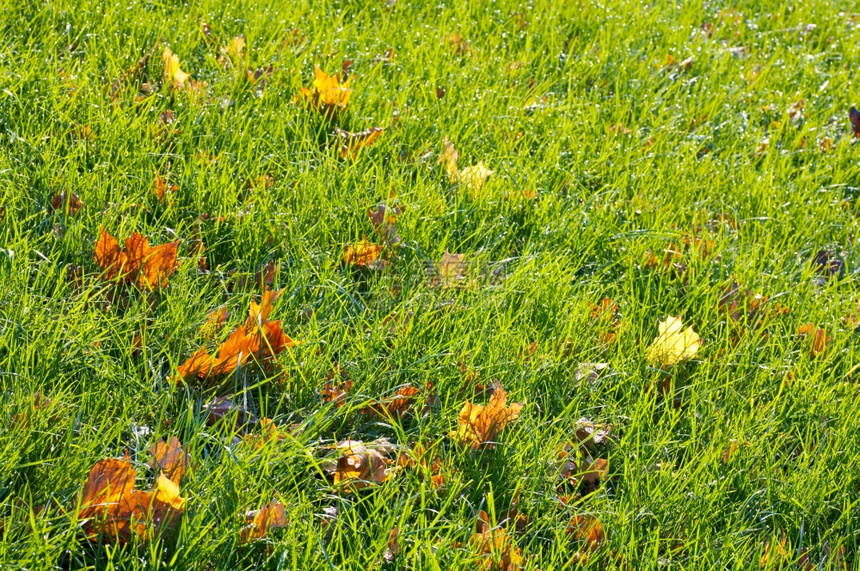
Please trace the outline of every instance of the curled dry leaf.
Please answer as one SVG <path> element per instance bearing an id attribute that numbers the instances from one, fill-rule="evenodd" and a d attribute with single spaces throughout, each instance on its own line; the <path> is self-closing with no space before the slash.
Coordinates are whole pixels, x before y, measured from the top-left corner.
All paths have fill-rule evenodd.
<path id="1" fill-rule="evenodd" d="M 691 326 L 684 329 L 681 317 L 667 317 L 665 321 L 659 323 L 658 329 L 659 334 L 647 350 L 646 359 L 649 364 L 655 367 L 671 366 L 695 356 L 702 343 L 701 339 L 693 330 Z"/>
<path id="2" fill-rule="evenodd" d="M 382 256 L 384 246 L 367 241 L 366 237 L 353 245 L 346 245 L 342 261 L 344 265 L 370 269 L 371 270 L 381 270 L 387 265 L 387 261 Z"/>
<path id="3" fill-rule="evenodd" d="M 605 444 L 612 429 L 612 425 L 609 424 L 595 423 L 582 416 L 576 423 L 574 428 L 576 437 L 580 445 L 588 449 Z"/>
<path id="4" fill-rule="evenodd" d="M 586 455 L 582 460 L 572 458 L 562 467 L 561 474 L 565 481 L 575 489 L 580 490 L 586 494 L 590 494 L 596 491 L 608 475 L 608 463 L 606 459 L 601 458 L 593 459 Z"/>
<path id="5" fill-rule="evenodd" d="M 329 76 L 316 65 L 315 70 L 315 78 L 311 88 L 302 88 L 299 94 L 295 96 L 294 100 L 323 115 L 330 118 L 340 112 L 345 111 L 351 95 L 352 91 L 349 87 L 352 77 L 341 83 L 337 75 Z"/>
<path id="6" fill-rule="evenodd" d="M 97 462 L 91 470 L 82 490 L 78 519 L 85 520 L 82 527 L 88 538 L 93 540 L 101 538 L 106 541 L 130 542 L 135 537 L 142 541 L 148 541 L 157 537 L 165 531 L 173 529 L 184 511 L 185 499 L 180 496 L 179 486 L 162 474 L 157 477 L 155 489 L 148 491 L 134 490 L 136 472 L 129 460 L 108 459 Z"/>
<path id="7" fill-rule="evenodd" d="M 375 209 L 368 209 L 368 215 L 376 231 L 386 243 L 393 246 L 401 243 L 401 239 L 398 233 L 395 225 L 398 217 L 402 211 L 400 207 L 396 205 L 387 205 L 384 203 L 379 203 Z"/>
<path id="8" fill-rule="evenodd" d="M 477 405 L 467 401 L 459 413 L 457 429 L 451 432 L 451 436 L 461 443 L 477 449 L 483 447 L 492 448 L 499 433 L 511 422 L 517 419 L 524 405 L 516 403 L 506 406 L 507 392 L 497 385 L 487 405 Z"/>
<path id="9" fill-rule="evenodd" d="M 285 506 L 277 499 L 272 499 L 268 505 L 264 505 L 260 509 L 249 512 L 245 515 L 248 525 L 241 530 L 240 535 L 240 543 L 246 543 L 265 538 L 269 530 L 286 527 L 289 524 L 286 516 Z"/>
<path id="10" fill-rule="evenodd" d="M 50 203 L 52 211 L 57 212 L 64 212 L 73 217 L 84 205 L 77 194 L 62 190 L 61 192 L 53 196 Z"/>
<path id="11" fill-rule="evenodd" d="M 158 469 L 170 480 L 178 485 L 187 468 L 188 460 L 188 454 L 182 448 L 179 440 L 175 437 L 171 437 L 167 443 L 162 440 L 160 440 L 149 449 L 153 457 L 150 467 L 154 469 Z"/>
<path id="12" fill-rule="evenodd" d="M 363 148 L 365 148 L 372 144 L 382 133 L 384 129 L 380 127 L 371 127 L 370 129 L 363 131 L 351 133 L 339 128 L 335 128 L 335 133 L 340 143 L 340 149 L 339 154 L 341 159 L 351 158 L 355 158 Z"/>
<path id="13" fill-rule="evenodd" d="M 388 563 L 390 563 L 394 561 L 397 555 L 401 554 L 401 547 L 398 540 L 399 528 L 395 527 L 390 533 L 386 551 L 383 556 L 383 560 Z"/>
<path id="14" fill-rule="evenodd" d="M 326 403 L 332 403 L 339 407 L 343 406 L 345 398 L 353 386 L 353 382 L 346 373 L 336 366 L 336 370 L 330 371 L 327 375 L 326 381 L 324 387 L 320 390 L 319 395 L 322 401 Z M 336 375 L 342 378 L 340 382 L 334 380 Z"/>
<path id="15" fill-rule="evenodd" d="M 180 88 L 185 86 L 186 82 L 190 79 L 190 75 L 181 69 L 179 57 L 171 51 L 169 47 L 165 47 L 162 56 L 164 71 L 164 83 L 175 88 Z"/>
<path id="16" fill-rule="evenodd" d="M 379 439 L 366 445 L 361 441 L 347 439 L 336 444 L 337 460 L 327 462 L 323 467 L 326 472 L 333 474 L 334 484 L 342 489 L 351 491 L 377 484 L 383 484 L 389 476 L 388 467 L 391 462 L 382 452 L 393 450 L 393 445 L 384 439 Z"/>
<path id="17" fill-rule="evenodd" d="M 137 233 L 132 234 L 125 242 L 125 252 L 116 240 L 101 227 L 99 239 L 95 242 L 95 259 L 103 270 L 102 278 L 107 281 L 118 280 L 127 283 L 135 283 L 140 287 L 152 290 L 159 286 L 164 287 L 168 278 L 177 268 L 177 256 L 178 240 L 173 242 L 150 248 L 147 238 Z"/>

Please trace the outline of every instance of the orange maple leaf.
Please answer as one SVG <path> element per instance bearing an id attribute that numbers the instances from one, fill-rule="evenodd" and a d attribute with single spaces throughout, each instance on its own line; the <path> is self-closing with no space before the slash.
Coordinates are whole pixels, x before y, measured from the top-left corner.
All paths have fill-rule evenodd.
<path id="1" fill-rule="evenodd" d="M 499 432 L 508 424 L 518 418 L 523 405 L 516 403 L 506 406 L 507 392 L 497 385 L 487 405 L 477 405 L 467 401 L 459 413 L 457 429 L 451 432 L 451 436 L 463 443 L 474 448 L 488 447 L 492 448 Z"/>
<path id="2" fill-rule="evenodd" d="M 117 280 L 127 283 L 135 283 L 142 288 L 154 289 L 159 286 L 165 287 L 168 277 L 177 270 L 177 251 L 179 240 L 153 247 L 149 246 L 148 239 L 138 233 L 132 234 L 125 242 L 125 252 L 115 238 L 102 228 L 99 237 L 95 244 L 95 259 L 103 270 L 102 277 L 107 281 Z"/>
<path id="3" fill-rule="evenodd" d="M 201 347 L 178 368 L 179 375 L 183 380 L 195 375 L 199 380 L 214 379 L 233 372 L 243 363 L 249 360 L 268 361 L 288 347 L 294 346 L 294 342 L 281 330 L 280 321 L 267 321 L 272 309 L 272 304 L 281 292 L 266 291 L 260 304 L 252 302 L 246 322 L 235 329 L 219 347 L 214 355 L 210 354 L 205 346 Z"/>
<path id="4" fill-rule="evenodd" d="M 136 473 L 130 461 L 123 459 L 106 459 L 96 463 L 91 470 L 82 490 L 78 518 L 84 520 L 83 529 L 89 539 L 96 539 L 100 537 L 109 542 L 116 540 L 121 543 L 131 542 L 134 536 L 144 542 L 158 536 L 162 530 L 172 529 L 184 511 L 185 498 L 180 497 L 178 485 L 163 474 L 158 475 L 155 488 L 147 492 L 134 489 Z"/>

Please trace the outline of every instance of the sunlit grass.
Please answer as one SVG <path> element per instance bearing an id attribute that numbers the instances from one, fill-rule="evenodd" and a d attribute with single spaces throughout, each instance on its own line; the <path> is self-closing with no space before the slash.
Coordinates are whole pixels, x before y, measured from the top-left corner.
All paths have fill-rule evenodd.
<path id="1" fill-rule="evenodd" d="M 0 422 L 0 566 L 4 569 L 474 569 L 476 520 L 483 509 L 494 526 L 515 501 L 530 523 L 512 538 L 526 569 L 562 569 L 587 551 L 589 568 L 749 569 L 759 567 L 858 568 L 860 462 L 856 280 L 860 162 L 846 111 L 857 101 L 858 18 L 832 4 L 575 2 L 369 3 L 99 2 L 53 2 L 7 2 L 0 14 L 0 371 L 3 413 Z M 111 545 L 85 539 L 77 517 L 78 494 L 95 461 L 129 455 L 143 477 L 151 444 L 178 437 L 192 459 L 181 489 L 188 506 L 176 533 L 147 544 Z M 274 261 L 274 287 L 284 289 L 272 316 L 297 343 L 268 372 L 246 366 L 217 387 L 289 434 L 279 441 L 251 447 L 223 424 L 208 425 L 203 407 L 214 391 L 175 381 L 178 366 L 206 341 L 199 329 L 218 306 L 231 312 L 218 341 L 244 320 L 250 301 L 260 298 L 253 274 Z M 385 438 L 405 451 L 419 443 L 440 453 L 445 487 L 434 490 L 425 473 L 403 469 L 383 484 L 340 494 L 323 468 L 324 456 L 335 442 Z M 179 239 L 179 270 L 154 294 L 128 286 L 119 300 L 100 279 L 92 248 L 102 226 L 117 237 L 140 231 L 155 245 Z M 450 437 L 464 402 L 487 403 L 475 386 L 496 381 L 524 408 L 493 449 L 469 450 Z M 591 496 L 565 504 L 561 453 L 581 418 L 613 425 L 609 440 L 591 453 L 608 460 L 608 476 Z M 342 267 L 343 248 L 364 238 L 380 242 L 366 211 L 394 200 L 403 208 L 395 226 L 402 240 L 382 272 Z M 317 66 L 338 74 L 348 59 L 353 91 L 346 111 L 329 120 L 292 100 Z M 661 319 L 679 314 L 705 341 L 694 358 L 663 373 L 644 358 Z M 275 497 L 283 502 L 290 525 L 249 546 L 238 543 L 246 515 Z M 457 148 L 461 169 L 482 162 L 495 172 L 481 189 L 451 183 L 438 159 L 445 138 Z M 421 389 L 415 415 L 401 420 L 370 417 L 362 409 L 408 385 Z M 447 252 L 465 254 L 470 275 L 462 288 L 435 288 L 427 270 Z M 201 91 L 162 87 L 161 50 L 168 44 Z M 353 159 L 341 157 L 335 126 L 354 132 L 382 126 L 383 134 Z M 318 392 L 337 363 L 355 383 L 341 406 L 323 402 Z M 567 529 L 576 514 L 600 519 L 606 540 L 594 551 Z M 808 322 L 827 331 L 827 349 L 817 356 L 797 329 Z M 51 208 L 51 198 L 65 189 L 85 204 L 77 214 Z M 220 48 L 243 33 L 244 59 L 225 64 Z M 813 263 L 821 250 L 845 265 L 830 278 Z M 576 376 L 580 363 L 608 363 L 595 382 Z M 177 188 L 161 203 L 152 192 L 156 172 Z M 719 306 L 734 282 L 740 285 L 738 314 Z M 616 319 L 591 316 L 603 297 L 617 303 Z M 394 527 L 401 550 L 390 562 L 385 556 Z M 263 88 L 246 74 L 273 65 Z M 755 294 L 768 298 L 761 313 L 750 312 Z M 198 244 L 204 244 L 208 274 L 198 268 Z M 129 74 L 149 51 L 149 64 Z M 51 404 L 33 407 L 37 392 Z"/>

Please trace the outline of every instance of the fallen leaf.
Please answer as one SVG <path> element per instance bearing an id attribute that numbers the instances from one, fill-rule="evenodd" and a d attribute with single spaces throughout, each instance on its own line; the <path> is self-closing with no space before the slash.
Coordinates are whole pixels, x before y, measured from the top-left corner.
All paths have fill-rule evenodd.
<path id="1" fill-rule="evenodd" d="M 165 179 L 158 173 L 156 172 L 152 191 L 158 200 L 158 201 L 163 203 L 168 193 L 172 193 L 179 189 L 177 185 L 169 185 Z"/>
<path id="2" fill-rule="evenodd" d="M 516 403 L 506 406 L 507 392 L 497 385 L 487 405 L 479 405 L 466 401 L 459 414 L 457 429 L 451 432 L 451 436 L 463 444 L 476 449 L 484 447 L 492 448 L 499 433 L 511 422 L 517 419 L 524 405 Z"/>
<path id="3" fill-rule="evenodd" d="M 482 188 L 486 181 L 494 172 L 486 167 L 482 161 L 474 165 L 463 169 L 459 171 L 458 180 L 461 184 L 465 185 L 473 194 Z"/>
<path id="4" fill-rule="evenodd" d="M 599 363 L 583 362 L 578 365 L 574 373 L 574 378 L 577 383 L 585 379 L 590 384 L 594 384 L 603 372 L 608 369 L 608 363 Z"/>
<path id="5" fill-rule="evenodd" d="M 171 437 L 167 443 L 161 440 L 154 444 L 150 449 L 153 459 L 150 465 L 152 469 L 160 469 L 163 474 L 175 484 L 179 484 L 182 477 L 187 469 L 188 459 L 188 454 L 182 448 L 179 440 L 175 437 Z"/>
<path id="6" fill-rule="evenodd" d="M 77 194 L 68 192 L 63 190 L 51 198 L 51 209 L 55 212 L 62 212 L 72 216 L 76 215 L 79 210 L 84 206 Z"/>
<path id="7" fill-rule="evenodd" d="M 389 205 L 381 203 L 376 206 L 376 209 L 368 209 L 368 215 L 377 233 L 390 245 L 396 245 L 401 243 L 401 239 L 397 231 L 396 226 L 397 217 L 403 212 L 400 207 L 396 205 Z"/>
<path id="8" fill-rule="evenodd" d="M 294 101 L 301 103 L 327 117 L 331 118 L 336 114 L 345 110 L 349 101 L 352 91 L 349 87 L 352 77 L 341 83 L 337 75 L 329 76 L 316 65 L 315 70 L 315 78 L 311 88 L 302 88 L 299 94 L 295 96 Z"/>
<path id="9" fill-rule="evenodd" d="M 239 35 L 241 36 L 234 37 L 227 45 L 220 48 L 221 55 L 218 59 L 219 64 L 223 66 L 227 65 L 228 62 L 234 64 L 238 63 L 243 58 L 243 51 L 246 45 L 244 35 Z"/>
<path id="10" fill-rule="evenodd" d="M 367 130 L 359 132 L 351 133 L 336 127 L 335 134 L 341 142 L 340 150 L 339 154 L 341 159 L 351 158 L 355 158 L 363 148 L 365 148 L 372 144 L 382 133 L 385 129 L 378 127 L 372 127 Z"/>
<path id="11" fill-rule="evenodd" d="M 172 87 L 177 88 L 184 87 L 186 83 L 191 76 L 180 68 L 180 60 L 178 56 L 171 51 L 169 47 L 166 46 L 162 54 L 162 58 L 164 69 L 164 82 Z"/>
<path id="12" fill-rule="evenodd" d="M 389 476 L 387 469 L 391 461 L 383 455 L 383 451 L 391 450 L 393 446 L 385 439 L 379 439 L 366 446 L 363 442 L 347 439 L 336 444 L 337 460 L 327 462 L 324 466 L 324 470 L 332 474 L 334 478 L 334 485 L 344 490 L 352 491 L 376 484 L 383 484 Z"/>
<path id="13" fill-rule="evenodd" d="M 853 104 L 848 113 L 850 121 L 853 134 L 855 138 L 860 137 L 860 110 L 859 112 Z"/>
<path id="14" fill-rule="evenodd" d="M 574 538 L 585 543 L 585 548 L 590 552 L 596 551 L 605 540 L 605 537 L 600 520 L 590 515 L 576 515 L 572 519 L 568 527 L 568 533 L 573 535 Z"/>
<path id="15" fill-rule="evenodd" d="M 521 550 L 514 544 L 512 538 L 504 528 L 492 528 L 489 523 L 489 516 L 485 511 L 481 510 L 478 515 L 476 526 L 476 534 L 470 538 L 470 544 L 477 554 L 480 568 L 484 570 L 513 571 L 520 569 L 524 561 Z"/>
<path id="16" fill-rule="evenodd" d="M 432 267 L 428 267 L 428 271 L 431 286 L 443 289 L 457 289 L 467 287 L 466 277 L 467 269 L 466 256 L 463 254 L 453 254 L 446 250 L 442 256 L 440 261 Z"/>
<path id="17" fill-rule="evenodd" d="M 177 248 L 180 241 L 177 241 L 150 248 L 147 238 L 137 233 L 132 234 L 125 242 L 125 252 L 116 240 L 101 227 L 99 239 L 95 242 L 95 259 L 103 270 L 102 278 L 107 281 L 117 280 L 127 283 L 135 283 L 142 288 L 154 289 L 159 286 L 164 287 L 168 278 L 177 268 Z"/>
<path id="18" fill-rule="evenodd" d="M 255 415 L 244 407 L 235 403 L 234 399 L 232 395 L 216 397 L 202 406 L 202 410 L 206 413 L 206 421 L 208 425 L 213 425 L 225 418 L 235 416 L 235 424 L 232 429 L 240 429 L 249 424 L 257 422 Z"/>
<path id="19" fill-rule="evenodd" d="M 607 441 L 609 434 L 613 426 L 609 424 L 595 423 L 582 416 L 576 423 L 574 428 L 576 437 L 580 445 L 584 446 L 587 450 L 603 444 Z"/>
<path id="20" fill-rule="evenodd" d="M 786 547 L 787 538 L 785 533 L 783 532 L 781 539 L 778 543 L 771 543 L 769 540 L 766 545 L 765 550 L 759 562 L 760 567 L 764 569 L 781 569 L 793 558 L 792 554 L 792 550 Z"/>
<path id="21" fill-rule="evenodd" d="M 827 347 L 832 339 L 826 335 L 826 331 L 821 328 L 817 328 L 813 323 L 807 323 L 798 328 L 797 333 L 802 337 L 809 337 L 811 340 L 809 344 L 809 350 L 812 357 L 817 357 L 825 353 Z"/>
<path id="22" fill-rule="evenodd" d="M 201 380 L 212 380 L 231 373 L 244 363 L 252 359 L 265 364 L 286 349 L 295 345 L 294 341 L 284 334 L 278 321 L 267 321 L 272 308 L 272 304 L 280 292 L 269 291 L 264 294 L 260 304 L 252 302 L 246 322 L 235 329 L 231 334 L 219 347 L 215 355 L 210 355 L 205 346 L 201 347 L 178 368 L 179 377 L 185 379 L 194 376 Z"/>
<path id="23" fill-rule="evenodd" d="M 286 517 L 285 507 L 278 499 L 272 499 L 269 504 L 246 514 L 246 519 L 249 524 L 240 531 L 240 543 L 246 543 L 265 538 L 269 530 L 287 527 L 288 521 Z"/>
<path id="24" fill-rule="evenodd" d="M 659 333 L 646 352 L 646 359 L 649 364 L 655 367 L 671 366 L 695 356 L 702 343 L 701 339 L 693 330 L 691 326 L 683 329 L 681 317 L 667 317 L 665 321 L 659 323 L 658 329 Z"/>
<path id="25" fill-rule="evenodd" d="M 397 555 L 401 554 L 401 547 L 398 538 L 399 529 L 395 526 L 390 533 L 386 551 L 383 555 L 383 560 L 388 563 L 390 563 L 394 561 Z"/>
<path id="26" fill-rule="evenodd" d="M 361 267 L 373 270 L 381 270 L 387 265 L 387 261 L 381 255 L 385 246 L 371 243 L 365 237 L 353 245 L 346 245 L 342 260 L 343 264 L 350 266 Z"/>
<path id="27" fill-rule="evenodd" d="M 82 490 L 78 518 L 84 521 L 82 528 L 90 540 L 101 538 L 109 542 L 116 540 L 122 543 L 130 542 L 135 537 L 142 541 L 148 541 L 161 534 L 164 530 L 173 529 L 184 511 L 185 499 L 180 496 L 179 486 L 161 473 L 156 480 L 156 487 L 150 491 L 141 491 L 134 489 L 136 473 L 131 463 L 127 460 L 108 459 L 97 462 L 91 470 Z"/>

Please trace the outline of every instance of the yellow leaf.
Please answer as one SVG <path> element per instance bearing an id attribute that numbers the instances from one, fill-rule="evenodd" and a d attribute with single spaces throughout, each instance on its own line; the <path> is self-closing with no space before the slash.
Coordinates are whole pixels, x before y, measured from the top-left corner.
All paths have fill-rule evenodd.
<path id="1" fill-rule="evenodd" d="M 181 69 L 179 57 L 171 51 L 169 47 L 165 47 L 162 56 L 164 67 L 164 81 L 174 87 L 182 87 L 191 76 Z"/>
<path id="2" fill-rule="evenodd" d="M 694 357 L 702 343 L 701 339 L 693 330 L 691 326 L 683 329 L 681 317 L 667 317 L 665 321 L 659 323 L 659 334 L 647 350 L 646 359 L 649 364 L 656 367 L 670 366 L 682 361 Z"/>

